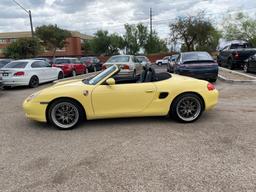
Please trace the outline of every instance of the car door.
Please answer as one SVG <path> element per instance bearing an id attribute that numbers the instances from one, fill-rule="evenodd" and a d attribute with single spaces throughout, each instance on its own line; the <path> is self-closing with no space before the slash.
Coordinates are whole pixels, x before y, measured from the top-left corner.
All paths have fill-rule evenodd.
<path id="1" fill-rule="evenodd" d="M 36 74 L 39 79 L 40 84 L 42 82 L 48 81 L 47 80 L 47 72 L 43 66 L 43 62 L 41 61 L 36 61 L 32 63 L 31 66 L 31 70 L 35 76 Z"/>
<path id="2" fill-rule="evenodd" d="M 48 81 L 55 80 L 58 78 L 58 73 L 56 69 L 57 68 L 52 68 L 51 66 L 48 62 L 42 61 L 41 65 L 42 67 L 43 69 L 44 67 L 46 78 L 47 76 L 46 80 Z"/>
<path id="3" fill-rule="evenodd" d="M 100 117 L 122 117 L 131 115 L 132 116 L 137 114 L 145 109 L 150 105 L 153 100 L 154 96 L 156 92 L 156 88 L 153 83 L 135 83 L 127 84 L 105 85 L 100 85 L 95 88 L 92 93 L 92 102 L 94 110 L 95 116 Z"/>
<path id="4" fill-rule="evenodd" d="M 138 75 L 139 73 L 140 75 L 143 69 L 143 66 L 136 57 L 132 56 L 132 62 L 134 63 L 136 70 L 136 74 Z"/>
<path id="5" fill-rule="evenodd" d="M 85 69 L 84 65 L 77 59 L 74 59 L 72 62 L 74 65 L 76 69 L 76 72 L 79 74 L 83 74 L 85 70 Z"/>

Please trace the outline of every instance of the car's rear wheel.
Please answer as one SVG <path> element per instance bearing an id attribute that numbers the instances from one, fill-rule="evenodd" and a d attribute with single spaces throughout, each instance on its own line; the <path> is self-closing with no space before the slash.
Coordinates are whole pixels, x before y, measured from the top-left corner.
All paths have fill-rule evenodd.
<path id="1" fill-rule="evenodd" d="M 56 127 L 60 129 L 71 129 L 75 127 L 80 121 L 82 119 L 83 113 L 83 109 L 74 101 L 67 99 L 60 99 L 62 100 L 58 100 L 50 105 L 47 116 L 48 116 L 48 121 Z"/>
<path id="2" fill-rule="evenodd" d="M 227 65 L 228 69 L 232 70 L 234 68 L 233 64 L 232 59 L 228 59 Z"/>
<path id="3" fill-rule="evenodd" d="M 188 93 L 179 96 L 175 99 L 172 105 L 170 110 L 170 114 L 175 120 L 186 123 L 190 123 L 196 121 L 201 115 L 204 109 L 202 99 L 197 95 L 192 93 Z"/>
<path id="4" fill-rule="evenodd" d="M 29 87 L 32 88 L 38 87 L 39 83 L 39 80 L 37 76 L 32 76 L 29 82 Z"/>
<path id="5" fill-rule="evenodd" d="M 159 61 L 158 66 L 161 66 L 162 64 L 162 62 L 160 62 Z"/>
<path id="6" fill-rule="evenodd" d="M 64 74 L 61 72 L 59 72 L 58 77 L 58 79 L 63 79 L 64 78 Z"/>

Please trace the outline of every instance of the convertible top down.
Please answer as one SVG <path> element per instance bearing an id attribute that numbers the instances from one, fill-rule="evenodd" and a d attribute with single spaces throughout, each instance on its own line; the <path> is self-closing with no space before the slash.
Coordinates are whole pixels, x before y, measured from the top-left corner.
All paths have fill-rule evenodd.
<path id="1" fill-rule="evenodd" d="M 173 74 L 165 73 L 156 74 L 153 68 L 147 68 L 145 67 L 138 80 L 130 80 L 118 78 L 119 68 L 115 64 L 90 79 L 71 80 L 58 83 L 53 86 L 40 91 L 31 95 L 24 101 L 23 106 L 27 117 L 30 119 L 43 122 L 48 122 L 61 129 L 69 129 L 74 127 L 82 120 L 87 120 L 111 118 L 150 116 L 164 116 L 168 115 L 181 122 L 189 123 L 198 119 L 205 110 L 211 109 L 217 104 L 218 98 L 218 92 L 212 84 L 206 81 L 196 79 Z"/>

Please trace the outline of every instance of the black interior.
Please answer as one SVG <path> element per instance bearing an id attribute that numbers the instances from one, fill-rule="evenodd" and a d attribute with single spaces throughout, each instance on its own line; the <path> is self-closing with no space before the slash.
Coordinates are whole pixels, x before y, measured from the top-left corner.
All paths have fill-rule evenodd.
<path id="1" fill-rule="evenodd" d="M 155 82 L 165 80 L 171 78 L 171 74 L 167 73 L 168 72 L 156 73 L 154 69 L 155 68 L 149 67 L 143 67 L 143 70 L 139 77 L 139 78 L 134 79 L 130 79 L 117 77 L 114 76 L 113 78 L 115 79 L 117 85 L 118 84 L 137 83 Z"/>

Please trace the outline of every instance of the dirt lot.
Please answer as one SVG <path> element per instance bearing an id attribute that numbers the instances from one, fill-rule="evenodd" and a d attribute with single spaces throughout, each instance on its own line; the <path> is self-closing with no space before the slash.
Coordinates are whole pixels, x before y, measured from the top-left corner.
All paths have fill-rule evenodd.
<path id="1" fill-rule="evenodd" d="M 192 124 L 180 124 L 166 118 L 159 117 L 104 120 L 87 122 L 83 123 L 79 128 L 69 131 L 59 131 L 47 125 L 30 121 L 25 118 L 21 106 L 23 100 L 33 92 L 48 86 L 44 85 L 36 89 L 27 89 L 21 88 L 0 92 L 0 104 L 1 108 L 0 123 L 0 191 L 53 192 L 110 191 L 124 192 L 131 191 L 139 192 L 182 191 L 194 192 L 243 191 L 256 191 L 256 101 L 256 85 L 234 85 L 217 82 L 217 86 L 220 91 L 220 100 L 216 109 L 204 114 L 200 120 Z"/>

